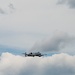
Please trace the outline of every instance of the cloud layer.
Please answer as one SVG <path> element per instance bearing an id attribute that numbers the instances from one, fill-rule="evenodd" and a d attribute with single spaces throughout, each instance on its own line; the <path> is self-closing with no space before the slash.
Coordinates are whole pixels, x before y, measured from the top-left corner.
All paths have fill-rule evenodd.
<path id="1" fill-rule="evenodd" d="M 40 57 L 33 57 L 35 58 L 31 57 L 27 57 L 17 56 L 19 55 L 16 56 L 9 53 L 3 53 L 0 58 L 0 75 L 75 75 L 75 56 L 71 56 L 67 54 L 62 53 L 60 54 L 56 54 L 52 56 L 46 57 L 43 58 L 43 57 L 38 58 Z"/>
<path id="2" fill-rule="evenodd" d="M 54 31 L 58 30 L 59 32 L 60 30 L 66 32 L 70 34 L 73 34 L 75 37 L 75 11 L 64 8 L 57 5 L 56 4 L 58 0 L 31 0 L 33 1 L 29 0 L 1 0 L 0 3 L 0 14 L 1 12 L 0 17 L 0 44 L 3 45 L 8 45 L 10 48 L 10 46 L 14 47 L 18 47 L 28 49 L 30 49 L 35 42 L 36 41 L 52 35 Z M 6 13 L 10 13 L 10 9 L 12 11 L 15 7 L 16 9 L 15 13 L 7 15 L 3 15 Z"/>
<path id="3" fill-rule="evenodd" d="M 75 8 L 75 0 L 58 0 L 58 4 L 64 4 L 69 5 L 70 8 Z"/>
<path id="4" fill-rule="evenodd" d="M 42 41 L 35 44 L 30 50 L 31 53 L 31 51 L 34 52 L 40 51 L 43 52 L 47 52 L 56 51 L 54 52 L 61 51 L 62 49 L 66 49 L 64 48 L 68 46 L 69 48 L 69 45 L 75 44 L 75 37 L 69 36 L 68 34 L 62 33 L 57 33 L 59 34 L 56 33 L 52 38 L 48 38 L 44 40 L 42 40 Z"/>

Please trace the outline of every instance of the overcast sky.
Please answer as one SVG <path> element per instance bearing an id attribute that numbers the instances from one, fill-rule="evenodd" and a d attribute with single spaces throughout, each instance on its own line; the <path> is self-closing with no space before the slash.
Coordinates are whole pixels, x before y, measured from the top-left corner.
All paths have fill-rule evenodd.
<path id="1" fill-rule="evenodd" d="M 66 32 L 69 35 L 74 37 L 75 35 L 75 8 L 74 3 L 75 5 L 75 0 L 0 0 L 0 45 L 11 47 L 24 49 L 27 50 L 31 49 L 37 41 L 39 41 L 43 40 L 47 38 L 51 38 L 52 37 L 60 32 L 61 34 L 61 32 L 65 34 Z"/>

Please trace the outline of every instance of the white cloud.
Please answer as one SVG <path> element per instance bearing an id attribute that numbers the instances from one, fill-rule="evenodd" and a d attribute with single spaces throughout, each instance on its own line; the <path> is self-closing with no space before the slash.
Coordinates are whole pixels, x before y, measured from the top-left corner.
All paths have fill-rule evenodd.
<path id="1" fill-rule="evenodd" d="M 58 4 L 64 4 L 69 5 L 70 8 L 75 8 L 75 0 L 58 0 Z"/>
<path id="2" fill-rule="evenodd" d="M 37 57 L 32 58 L 34 57 L 27 57 L 17 56 L 19 55 L 16 56 L 9 53 L 3 53 L 0 58 L 1 58 L 0 61 L 0 74 L 3 75 L 59 75 L 57 74 L 64 75 L 75 75 L 75 56 L 71 56 L 67 54 L 63 53 L 59 54 L 54 54 L 53 56 L 45 57 L 39 57 L 41 58 Z"/>

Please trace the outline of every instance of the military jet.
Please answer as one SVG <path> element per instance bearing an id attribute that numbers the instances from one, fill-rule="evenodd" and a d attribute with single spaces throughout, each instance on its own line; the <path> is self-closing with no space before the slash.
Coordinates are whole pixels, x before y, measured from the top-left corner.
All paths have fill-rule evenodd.
<path id="1" fill-rule="evenodd" d="M 28 53 L 28 55 L 25 51 L 25 53 L 21 53 L 25 55 L 25 57 L 29 56 L 33 57 L 36 56 L 40 57 L 45 55 L 47 54 L 42 54 L 39 52 L 34 53 L 32 52 Z"/>

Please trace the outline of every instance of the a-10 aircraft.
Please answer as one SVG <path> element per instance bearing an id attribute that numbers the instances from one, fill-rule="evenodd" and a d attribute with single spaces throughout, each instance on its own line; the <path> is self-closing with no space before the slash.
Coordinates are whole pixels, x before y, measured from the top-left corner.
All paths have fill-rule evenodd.
<path id="1" fill-rule="evenodd" d="M 36 56 L 40 57 L 45 55 L 47 54 L 42 54 L 39 52 L 34 53 L 32 52 L 28 53 L 28 55 L 25 51 L 25 53 L 21 53 L 25 55 L 25 57 L 29 56 L 33 57 Z"/>

